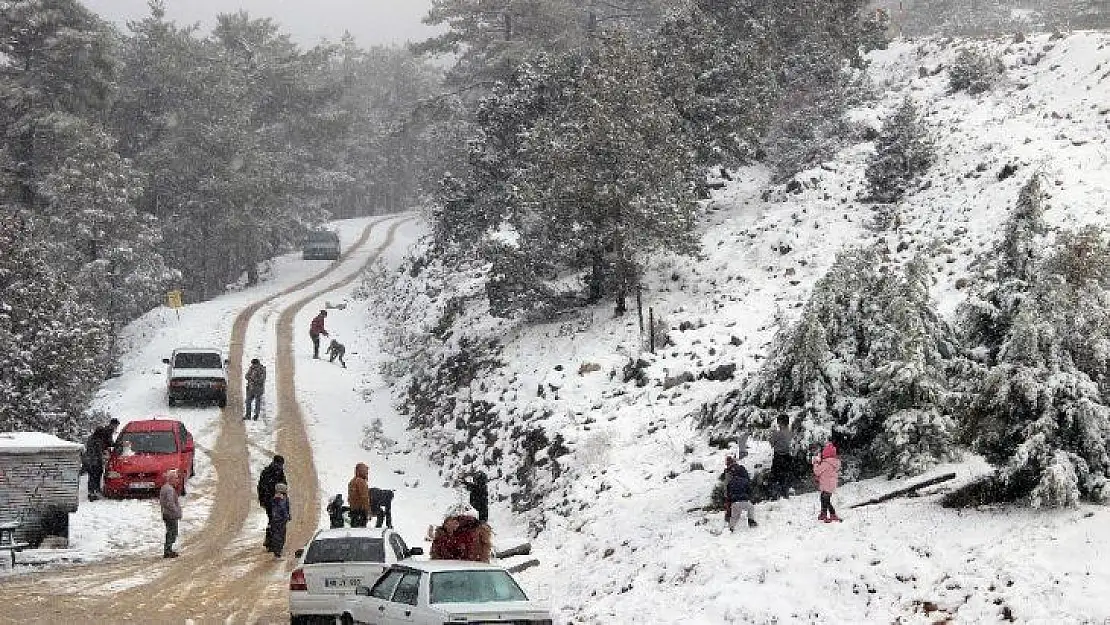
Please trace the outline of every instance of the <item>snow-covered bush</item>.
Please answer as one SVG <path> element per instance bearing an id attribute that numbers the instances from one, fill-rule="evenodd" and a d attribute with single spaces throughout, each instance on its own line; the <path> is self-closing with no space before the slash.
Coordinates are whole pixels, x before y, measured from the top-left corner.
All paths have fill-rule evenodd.
<path id="1" fill-rule="evenodd" d="M 960 358 L 954 335 L 934 310 L 927 289 L 928 272 L 924 263 L 916 260 L 901 270 L 885 262 L 882 254 L 874 248 L 845 250 L 816 286 L 798 324 L 780 332 L 773 342 L 770 359 L 741 393 L 731 396 L 721 410 L 712 411 L 715 427 L 727 431 L 770 427 L 779 413 L 791 416 L 795 455 L 801 457 L 826 440 L 834 440 L 849 456 L 855 456 L 863 473 L 914 474 L 954 455 L 955 424 L 949 413 L 950 395 L 947 368 Z"/>
<path id="2" fill-rule="evenodd" d="M 933 162 L 935 149 L 929 137 L 925 125 L 920 121 L 918 111 L 912 99 L 907 97 L 897 110 L 884 121 L 875 143 L 875 151 L 866 168 L 867 194 L 863 199 L 875 202 L 892 203 L 899 201 L 909 190 L 913 181 L 926 172 Z"/>
<path id="3" fill-rule="evenodd" d="M 966 91 L 970 94 L 975 95 L 988 91 L 999 81 L 1003 74 L 1004 67 L 999 59 L 977 50 L 969 48 L 965 48 L 958 53 L 949 70 L 949 87 L 954 92 Z"/>

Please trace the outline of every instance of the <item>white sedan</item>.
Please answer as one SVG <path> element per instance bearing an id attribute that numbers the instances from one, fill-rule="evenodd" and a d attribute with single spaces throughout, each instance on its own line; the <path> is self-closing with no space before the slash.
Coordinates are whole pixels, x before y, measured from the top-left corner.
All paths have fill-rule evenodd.
<path id="1" fill-rule="evenodd" d="M 487 624 L 508 623 L 515 625 L 552 625 L 553 621 L 550 611 L 537 603 L 530 601 L 509 572 L 499 566 L 474 562 L 447 560 L 411 561 L 392 565 L 371 587 L 358 587 L 355 596 L 347 598 L 341 621 L 344 625 L 357 623 L 375 625 L 435 625 L 477 623 Z"/>
<path id="2" fill-rule="evenodd" d="M 295 625 L 312 622 L 324 617 L 332 622 L 343 610 L 345 597 L 352 596 L 357 587 L 374 583 L 389 565 L 412 556 L 424 553 L 421 548 L 408 548 L 401 536 L 389 528 L 346 528 L 320 529 L 305 548 L 297 551 L 298 565 L 290 575 L 289 607 L 291 622 Z"/>

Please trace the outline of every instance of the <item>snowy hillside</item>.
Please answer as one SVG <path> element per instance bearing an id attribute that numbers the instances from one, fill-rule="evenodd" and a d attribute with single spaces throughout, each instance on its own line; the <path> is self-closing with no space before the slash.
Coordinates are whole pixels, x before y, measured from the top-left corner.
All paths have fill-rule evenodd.
<path id="1" fill-rule="evenodd" d="M 447 475 L 460 464 L 487 465 L 503 498 L 528 483 L 545 492 L 544 505 L 532 517 L 543 567 L 524 574 L 528 584 L 549 594 L 564 617 L 574 623 L 875 622 L 1093 622 L 1110 617 L 1110 608 L 1088 597 L 1110 579 L 1103 557 L 1107 512 L 1099 507 L 1053 512 L 986 510 L 961 513 L 940 508 L 932 495 L 844 513 L 845 525 L 816 524 L 817 498 L 813 493 L 757 507 L 761 528 L 729 536 L 718 513 L 702 513 L 726 452 L 711 449 L 691 417 L 757 369 L 775 332 L 796 318 L 811 289 L 843 246 L 883 241 L 896 260 L 924 254 L 936 272 L 932 293 L 941 311 L 950 316 L 965 294 L 973 268 L 996 239 L 1022 185 L 1037 171 L 1049 180 L 1049 222 L 1054 225 L 1106 224 L 1110 185 L 1110 37 L 1100 33 L 1077 33 L 1059 39 L 1042 34 L 1015 40 L 901 42 L 871 56 L 872 80 L 887 91 L 875 106 L 853 111 L 855 120 L 874 127 L 908 95 L 917 102 L 937 146 L 937 161 L 900 207 L 892 227 L 878 231 L 873 207 L 859 202 L 870 143 L 859 143 L 787 185 L 769 186 L 770 175 L 757 169 L 742 171 L 709 202 L 701 259 L 674 258 L 655 263 L 643 303 L 665 321 L 672 344 L 648 354 L 635 314 L 613 319 L 609 307 L 573 312 L 553 323 L 507 330 L 477 308 L 443 313 L 458 333 L 443 340 L 457 346 L 461 336 L 493 338 L 503 343 L 495 358 L 503 364 L 472 383 L 463 401 L 486 412 L 484 436 L 448 420 L 429 432 L 437 459 L 448 442 L 465 451 L 444 459 Z M 983 94 L 950 93 L 947 68 L 966 45 L 999 57 L 1006 70 L 1000 84 Z M 902 485 L 884 480 L 847 484 L 837 497 L 842 507 Z M 979 460 L 931 471 L 955 470 L 961 483 L 988 470 Z M 754 443 L 748 469 L 766 469 L 770 453 L 766 443 Z M 448 295 L 472 296 L 469 284 L 452 284 Z M 634 384 L 636 359 L 645 376 Z"/>

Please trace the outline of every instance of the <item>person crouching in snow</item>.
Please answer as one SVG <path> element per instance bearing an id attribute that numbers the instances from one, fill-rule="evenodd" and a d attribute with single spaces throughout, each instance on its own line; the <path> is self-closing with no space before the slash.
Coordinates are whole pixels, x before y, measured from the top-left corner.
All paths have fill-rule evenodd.
<path id="1" fill-rule="evenodd" d="M 329 357 L 329 362 L 333 362 L 337 359 L 343 368 L 346 368 L 344 359 L 345 351 L 345 346 L 337 341 L 336 339 L 331 339 L 326 351 L 326 352 Z"/>
<path id="2" fill-rule="evenodd" d="M 329 516 L 330 524 L 330 528 L 340 528 L 345 527 L 346 523 L 345 515 L 350 509 L 348 506 L 344 505 L 343 494 L 337 494 L 329 503 L 326 509 Z"/>
<path id="3" fill-rule="evenodd" d="M 837 455 L 837 448 L 830 442 L 825 445 L 820 454 L 812 459 L 813 470 L 820 492 L 821 509 L 818 520 L 828 523 L 843 521 L 837 515 L 831 502 L 831 498 L 837 487 L 841 462 Z"/>
<path id="4" fill-rule="evenodd" d="M 269 550 L 274 554 L 275 558 L 281 558 L 286 538 L 287 525 L 291 518 L 290 504 L 288 496 L 288 486 L 282 482 L 275 486 L 275 492 L 271 508 L 272 513 L 270 523 Z"/>
<path id="5" fill-rule="evenodd" d="M 741 513 L 746 513 L 749 527 L 759 526 L 754 517 L 754 506 L 750 500 L 751 481 L 750 476 L 744 466 L 737 462 L 736 458 L 729 455 L 726 459 L 725 477 L 727 481 L 725 486 L 727 518 L 730 531 L 734 532 L 741 519 Z"/>

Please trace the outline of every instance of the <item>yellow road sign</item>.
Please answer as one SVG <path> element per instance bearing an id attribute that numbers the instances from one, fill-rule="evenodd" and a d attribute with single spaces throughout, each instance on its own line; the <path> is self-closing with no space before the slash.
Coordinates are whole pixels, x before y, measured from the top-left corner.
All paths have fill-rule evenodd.
<path id="1" fill-rule="evenodd" d="M 178 290 L 172 290 L 167 293 L 167 306 L 174 309 L 182 308 L 182 291 Z"/>

